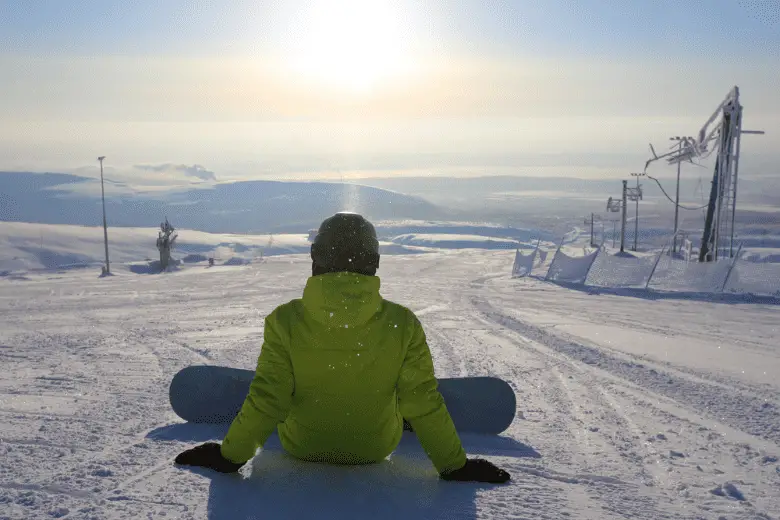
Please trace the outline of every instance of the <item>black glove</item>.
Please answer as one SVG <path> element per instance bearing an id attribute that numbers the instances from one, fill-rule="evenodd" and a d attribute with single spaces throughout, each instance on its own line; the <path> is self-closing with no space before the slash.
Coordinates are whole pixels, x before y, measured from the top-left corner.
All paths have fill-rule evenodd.
<path id="1" fill-rule="evenodd" d="M 505 471 L 497 467 L 489 461 L 482 459 L 468 459 L 463 467 L 457 470 L 452 471 L 439 475 L 443 480 L 454 481 L 465 481 L 491 483 L 503 483 L 511 479 L 510 475 Z"/>
<path id="2" fill-rule="evenodd" d="M 222 473 L 234 473 L 244 465 L 235 463 L 226 459 L 221 454 L 220 443 L 208 442 L 185 451 L 179 454 L 175 459 L 175 463 L 181 465 L 198 466 L 212 469 Z"/>

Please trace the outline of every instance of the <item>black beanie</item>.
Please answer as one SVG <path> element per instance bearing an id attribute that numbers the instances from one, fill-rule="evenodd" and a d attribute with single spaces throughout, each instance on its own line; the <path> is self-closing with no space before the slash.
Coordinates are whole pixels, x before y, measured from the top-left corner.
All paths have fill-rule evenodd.
<path id="1" fill-rule="evenodd" d="M 358 213 L 340 212 L 323 221 L 311 246 L 311 257 L 313 261 L 313 275 L 337 272 L 352 272 L 371 276 L 375 275 L 379 265 L 379 244 L 374 226 Z"/>

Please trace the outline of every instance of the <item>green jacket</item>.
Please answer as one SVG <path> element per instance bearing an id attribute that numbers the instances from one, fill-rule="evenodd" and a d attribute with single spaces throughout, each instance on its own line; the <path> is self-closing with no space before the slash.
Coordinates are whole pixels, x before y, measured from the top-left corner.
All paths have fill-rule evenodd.
<path id="1" fill-rule="evenodd" d="M 421 323 L 411 311 L 380 296 L 380 278 L 349 273 L 334 273 L 310 277 L 302 297 L 277 308 L 266 318 L 264 341 L 249 394 L 222 443 L 222 456 L 238 464 L 250 459 L 277 427 L 282 446 L 288 453 L 303 460 L 347 464 L 363 464 L 382 461 L 398 446 L 402 433 L 402 416 L 411 424 L 422 446 L 439 472 L 461 468 L 465 464 L 466 456 L 442 397 L 438 391 L 430 352 Z"/>

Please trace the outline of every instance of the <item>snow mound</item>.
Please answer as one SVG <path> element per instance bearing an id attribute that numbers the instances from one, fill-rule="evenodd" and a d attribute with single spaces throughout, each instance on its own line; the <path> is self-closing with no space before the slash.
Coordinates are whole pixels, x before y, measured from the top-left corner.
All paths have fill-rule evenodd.
<path id="1" fill-rule="evenodd" d="M 20 281 L 29 281 L 30 279 L 23 274 L 18 272 L 8 271 L 0 271 L 0 278 L 9 280 Z"/>
<path id="2" fill-rule="evenodd" d="M 185 263 L 197 263 L 204 262 L 208 260 L 208 257 L 205 256 L 200 254 L 189 254 L 182 258 L 181 261 Z"/>
<path id="3" fill-rule="evenodd" d="M 251 260 L 245 258 L 237 257 L 232 257 L 225 261 L 224 261 L 222 265 L 229 266 L 236 266 L 247 265 L 251 263 Z"/>
<path id="4" fill-rule="evenodd" d="M 726 292 L 736 292 L 758 294 L 780 295 L 780 264 L 776 263 L 737 261 L 725 288 Z"/>
<path id="5" fill-rule="evenodd" d="M 757 248 L 757 249 L 743 253 L 741 259 L 749 262 L 764 263 L 780 263 L 780 253 L 775 249 L 761 249 Z"/>
<path id="6" fill-rule="evenodd" d="M 409 255 L 430 253 L 430 250 L 417 247 L 408 247 L 400 244 L 386 243 L 380 243 L 380 255 Z"/>
<path id="7" fill-rule="evenodd" d="M 162 269 L 160 261 L 157 260 L 146 262 L 131 263 L 127 264 L 127 269 L 134 274 L 159 274 L 163 272 L 172 272 L 179 269 L 180 260 L 171 259 L 171 262 L 165 271 Z"/>
<path id="8" fill-rule="evenodd" d="M 746 499 L 744 495 L 735 484 L 731 482 L 724 483 L 726 484 L 718 486 L 710 491 L 713 495 L 731 498 L 740 501 L 745 501 Z"/>
<path id="9" fill-rule="evenodd" d="M 613 255 L 601 253 L 594 261 L 587 277 L 587 283 L 591 285 L 611 287 L 644 287 L 651 274 L 655 261 L 654 257 L 637 257 L 628 253 L 618 253 Z"/>

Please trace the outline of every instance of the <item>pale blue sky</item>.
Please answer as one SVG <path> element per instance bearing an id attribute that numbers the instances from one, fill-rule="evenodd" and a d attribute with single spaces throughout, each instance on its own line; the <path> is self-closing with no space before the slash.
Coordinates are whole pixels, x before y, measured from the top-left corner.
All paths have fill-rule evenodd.
<path id="1" fill-rule="evenodd" d="M 296 163 L 302 176 L 314 176 L 338 169 L 414 170 L 414 153 L 425 157 L 419 168 L 436 173 L 456 171 L 463 156 L 462 173 L 532 173 L 540 155 L 561 157 L 560 173 L 573 174 L 578 160 L 589 176 L 614 176 L 645 157 L 648 141 L 663 142 L 669 134 L 694 133 L 735 83 L 742 88 L 747 124 L 767 130 L 768 136 L 745 143 L 746 153 L 760 155 L 780 146 L 780 69 L 780 3 L 775 0 L 643 1 L 616 0 L 416 1 L 353 0 L 260 2 L 247 0 L 204 1 L 0 0 L 0 137 L 10 149 L 0 159 L 0 169 L 77 169 L 100 153 L 110 155 L 118 169 L 136 164 L 202 164 L 222 177 L 290 175 Z"/>
<path id="2" fill-rule="evenodd" d="M 602 53 L 606 55 L 642 56 L 676 49 L 690 55 L 708 55 L 712 52 L 763 57 L 780 57 L 780 4 L 775 0 L 696 0 L 683 2 L 675 0 L 632 1 L 628 0 L 462 0 L 425 2 L 425 12 L 420 13 L 414 2 L 401 0 L 399 4 L 408 11 L 408 21 L 433 34 L 440 44 L 486 52 L 494 50 L 551 53 Z M 244 50 L 258 44 L 272 45 L 280 24 L 294 23 L 296 11 L 306 8 L 307 1 L 262 2 L 247 0 L 204 1 L 182 0 L 32 0 L 18 1 L 7 0 L 0 3 L 0 42 L 3 48 L 12 52 L 97 53 L 127 53 L 210 52 L 236 48 Z"/>

